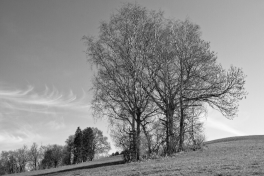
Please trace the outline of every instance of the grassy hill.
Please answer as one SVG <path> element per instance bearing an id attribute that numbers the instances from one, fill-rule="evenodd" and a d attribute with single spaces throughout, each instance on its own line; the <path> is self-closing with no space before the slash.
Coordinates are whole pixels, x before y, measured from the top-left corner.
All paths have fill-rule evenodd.
<path id="1" fill-rule="evenodd" d="M 53 169 L 22 174 L 18 175 L 38 175 L 61 176 L 88 176 L 86 175 L 99 176 L 107 175 L 114 176 L 123 176 L 121 175 L 129 176 L 152 175 L 154 176 L 183 175 L 203 176 L 208 175 L 212 176 L 243 175 L 264 175 L 264 135 L 259 136 L 248 136 L 225 138 L 206 142 L 204 149 L 200 151 L 187 152 L 179 153 L 172 157 L 163 158 L 141 162 L 134 163 L 122 164 L 121 156 L 111 157 L 96 161 L 73 166 L 69 166 Z"/>

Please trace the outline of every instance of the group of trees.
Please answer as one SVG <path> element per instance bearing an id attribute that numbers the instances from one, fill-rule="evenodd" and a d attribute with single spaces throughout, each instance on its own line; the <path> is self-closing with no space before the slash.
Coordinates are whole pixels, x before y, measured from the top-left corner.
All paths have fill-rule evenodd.
<path id="1" fill-rule="evenodd" d="M 22 148 L 12 151 L 2 151 L 1 155 L 0 156 L 0 175 L 5 174 L 16 173 L 25 172 L 27 167 L 28 170 L 37 170 L 40 164 L 40 160 L 41 160 L 44 147 L 39 148 L 37 144 L 33 143 L 29 149 L 25 144 Z"/>
<path id="2" fill-rule="evenodd" d="M 68 162 L 74 164 L 88 161 L 92 161 L 94 158 L 95 154 L 107 153 L 111 149 L 110 144 L 107 140 L 107 137 L 104 137 L 102 133 L 103 132 L 96 128 L 91 128 L 89 127 L 82 130 L 78 127 L 75 134 L 74 140 L 72 136 L 71 136 L 67 139 L 66 143 L 68 143 L 69 148 L 67 149 L 68 153 Z"/>
<path id="3" fill-rule="evenodd" d="M 66 165 L 74 164 L 93 160 L 94 156 L 104 153 L 108 153 L 110 149 L 110 145 L 105 136 L 104 138 L 102 131 L 96 128 L 92 128 L 88 127 L 82 131 L 78 126 L 75 135 L 70 135 L 66 141 L 64 146 L 58 145 L 57 144 L 44 146 L 39 146 L 34 142 L 29 149 L 26 145 L 21 148 L 14 151 L 2 151 L 0 158 L 0 175 L 5 174 L 17 173 L 24 172 L 30 170 L 37 170 L 42 169 L 55 168 L 59 166 Z"/>
<path id="4" fill-rule="evenodd" d="M 242 70 L 233 66 L 226 70 L 218 63 L 216 54 L 210 50 L 210 43 L 201 39 L 200 27 L 188 20 L 183 21 L 164 18 L 163 12 L 150 11 L 136 4 L 126 4 L 110 17 L 110 21 L 101 23 L 98 38 L 83 36 L 84 41 L 87 45 L 86 53 L 89 61 L 96 66 L 96 75 L 94 81 L 94 98 L 92 103 L 95 117 L 107 117 L 112 125 L 112 136 L 117 146 L 130 151 L 132 160 L 138 160 L 145 150 L 148 154 L 158 152 L 167 155 L 184 150 L 185 146 L 194 146 L 201 141 L 202 124 L 198 119 L 205 114 L 208 107 L 218 110 L 227 118 L 232 118 L 236 115 L 238 108 L 238 102 L 244 98 L 247 94 L 244 88 L 245 76 Z"/>

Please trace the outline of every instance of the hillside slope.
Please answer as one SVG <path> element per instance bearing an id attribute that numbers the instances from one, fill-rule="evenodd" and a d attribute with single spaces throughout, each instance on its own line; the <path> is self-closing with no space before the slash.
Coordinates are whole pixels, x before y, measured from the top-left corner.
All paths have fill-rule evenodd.
<path id="1" fill-rule="evenodd" d="M 242 136 L 230 137 L 224 138 L 213 140 L 206 142 L 204 143 L 206 144 L 210 144 L 224 142 L 240 141 L 249 140 L 264 140 L 264 135 L 252 135 L 248 136 Z"/>
<path id="2" fill-rule="evenodd" d="M 262 136 L 247 136 L 227 138 L 206 142 L 206 146 L 202 151 L 186 152 L 177 154 L 173 157 L 163 158 L 142 162 L 99 167 L 93 168 L 84 166 L 78 169 L 77 164 L 75 170 L 60 170 L 59 172 L 48 174 L 43 173 L 40 175 L 59 176 L 73 176 L 71 175 L 85 176 L 89 175 L 96 176 L 110 175 L 111 176 L 120 176 L 124 175 L 129 176 L 144 175 L 163 176 L 183 175 L 203 176 L 210 175 L 220 176 L 229 175 L 264 175 L 264 135 Z M 119 158 L 115 158 L 117 162 Z M 106 163 L 106 161 L 101 161 Z"/>

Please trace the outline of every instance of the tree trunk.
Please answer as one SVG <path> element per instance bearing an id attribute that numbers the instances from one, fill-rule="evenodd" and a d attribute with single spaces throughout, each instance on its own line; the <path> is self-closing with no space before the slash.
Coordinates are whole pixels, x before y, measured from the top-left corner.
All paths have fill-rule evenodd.
<path id="1" fill-rule="evenodd" d="M 180 58 L 180 70 L 181 68 L 180 77 L 180 132 L 179 136 L 180 134 L 179 146 L 178 150 L 179 152 L 183 150 L 183 138 L 184 118 L 183 100 L 183 67 L 182 58 Z"/>
<path id="2" fill-rule="evenodd" d="M 169 147 L 170 149 L 169 145 L 170 147 L 169 136 L 169 131 L 168 120 L 168 116 L 165 123 L 166 131 L 166 148 L 167 146 L 166 150 L 166 154 L 169 154 Z"/>
<path id="3" fill-rule="evenodd" d="M 173 114 L 174 110 L 172 109 L 168 109 L 167 113 L 168 125 L 168 138 L 167 149 L 168 147 L 167 152 L 167 154 L 170 155 L 173 153 L 174 144 L 173 143 L 174 139 L 173 126 L 174 128 L 173 123 L 173 116 L 174 112 Z"/>
<path id="4" fill-rule="evenodd" d="M 178 151 L 181 152 L 179 151 L 183 151 L 184 134 L 184 111 L 182 103 L 182 98 L 180 98 L 180 130 L 179 139 L 180 137 L 179 143 L 179 147 Z"/>
<path id="5" fill-rule="evenodd" d="M 146 130 L 145 126 L 143 124 L 142 127 L 144 133 L 147 140 L 148 146 L 148 156 L 152 153 L 151 144 L 151 140 L 149 135 L 147 131 Z"/>
<path id="6" fill-rule="evenodd" d="M 140 141 L 141 143 L 140 136 L 140 126 L 141 122 L 140 118 L 140 114 L 137 114 L 137 131 L 136 138 L 137 136 L 136 143 L 137 143 L 136 146 L 136 159 L 139 160 L 140 158 Z"/>
<path id="7" fill-rule="evenodd" d="M 132 139 L 133 137 L 132 142 L 132 147 L 131 147 L 132 149 L 131 156 L 132 154 L 131 158 L 132 156 L 132 161 L 135 161 L 136 159 L 136 137 L 135 122 L 135 115 L 132 120 Z"/>

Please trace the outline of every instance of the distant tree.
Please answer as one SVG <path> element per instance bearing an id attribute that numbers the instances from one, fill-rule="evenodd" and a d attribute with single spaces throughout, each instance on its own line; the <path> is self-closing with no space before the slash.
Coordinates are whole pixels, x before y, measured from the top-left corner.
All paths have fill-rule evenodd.
<path id="1" fill-rule="evenodd" d="M 1 157 L 1 164 L 4 170 L 5 174 L 9 174 L 16 173 L 19 171 L 18 168 L 16 157 L 16 152 L 12 151 L 7 151 L 9 152 L 3 151 L 2 150 Z"/>
<path id="2" fill-rule="evenodd" d="M 27 147 L 25 144 L 23 147 L 17 150 L 16 151 L 17 155 L 16 158 L 17 156 L 17 161 L 19 169 L 19 172 L 25 172 L 25 167 L 29 159 L 28 155 L 28 151 L 29 152 Z"/>
<path id="3" fill-rule="evenodd" d="M 6 174 L 10 173 L 8 171 L 9 166 L 8 159 L 9 161 L 8 156 L 8 152 L 4 151 L 1 152 L 1 158 L 0 156 L 1 161 L 0 159 L 1 169 L 2 167 L 1 172 L 5 174 Z"/>
<path id="4" fill-rule="evenodd" d="M 0 175 L 2 175 L 6 174 L 5 170 L 6 170 L 5 166 L 5 162 L 3 158 L 0 156 Z"/>
<path id="5" fill-rule="evenodd" d="M 107 140 L 109 139 L 107 137 L 103 136 L 103 132 L 97 128 L 92 128 L 94 137 L 93 143 L 94 153 L 97 154 L 107 153 L 107 152 L 112 149 L 111 148 L 110 144 Z"/>
<path id="6" fill-rule="evenodd" d="M 52 157 L 55 169 L 57 166 L 58 168 L 58 166 L 62 159 L 63 153 L 63 147 L 59 145 L 56 145 L 56 144 L 52 146 Z"/>
<path id="7" fill-rule="evenodd" d="M 63 149 L 62 164 L 63 165 L 71 165 L 71 155 L 69 151 L 68 152 L 68 147 L 69 146 L 65 145 L 64 144 Z"/>
<path id="8" fill-rule="evenodd" d="M 29 157 L 30 165 L 31 165 L 33 170 L 37 170 L 38 168 L 39 161 L 41 156 L 41 153 L 37 144 L 34 142 L 30 148 L 28 153 Z"/>
<path id="9" fill-rule="evenodd" d="M 44 169 L 47 168 L 53 168 L 53 167 L 55 168 L 59 166 L 60 164 L 61 166 L 63 154 L 63 146 L 58 145 L 54 144 L 55 145 L 50 145 L 46 147 L 44 147 L 44 157 L 41 164 Z"/>
<path id="10" fill-rule="evenodd" d="M 63 150 L 63 160 L 62 158 L 63 165 L 69 165 L 73 163 L 74 149 L 74 135 L 70 135 L 66 141 L 64 142 L 66 143 Z"/>
<path id="11" fill-rule="evenodd" d="M 41 162 L 41 168 L 44 169 L 48 169 L 53 167 L 53 163 L 52 158 L 53 157 L 52 154 L 52 150 L 47 146 L 46 148 L 45 146 L 44 153 L 44 157 L 42 161 Z"/>
<path id="12" fill-rule="evenodd" d="M 116 122 L 112 123 L 112 126 L 110 134 L 113 141 L 116 147 L 123 150 L 130 150 L 133 143 L 131 141 L 130 128 L 131 130 L 130 126 L 127 121 L 114 121 Z"/>
<path id="13" fill-rule="evenodd" d="M 88 160 L 93 160 L 95 152 L 94 148 L 94 144 L 95 136 L 92 128 L 89 127 L 84 129 L 82 135 L 83 133 L 82 139 L 83 137 L 82 141 L 83 149 L 83 155 L 82 153 L 83 161 L 86 162 Z"/>
<path id="14" fill-rule="evenodd" d="M 81 131 L 80 127 L 78 127 L 75 133 L 73 147 L 73 151 L 74 155 L 73 164 L 80 163 L 82 162 L 82 148 L 83 150 L 82 143 L 82 129 Z"/>

